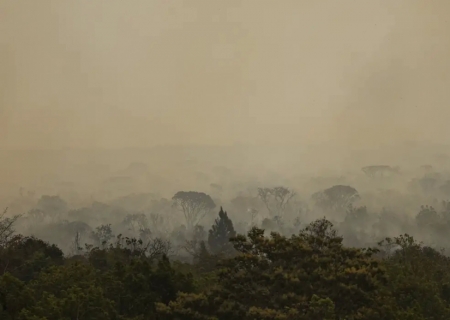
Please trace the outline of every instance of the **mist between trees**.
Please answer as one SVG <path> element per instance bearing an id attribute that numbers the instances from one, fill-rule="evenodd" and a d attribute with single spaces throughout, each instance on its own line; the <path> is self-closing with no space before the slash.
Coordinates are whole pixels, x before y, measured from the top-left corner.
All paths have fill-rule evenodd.
<path id="1" fill-rule="evenodd" d="M 377 1 L 324 0 L 318 1 L 105 0 L 89 1 L 0 1 L 0 320 L 161 320 L 376 320 L 381 319 L 450 320 L 450 182 L 449 133 L 450 69 L 450 0 L 417 1 L 413 0 Z"/>
<path id="2" fill-rule="evenodd" d="M 208 171 L 193 171 L 201 191 L 179 190 L 166 197 L 154 193 L 131 192 L 136 178 L 148 175 L 149 168 L 143 163 L 132 163 L 119 175 L 108 175 L 98 183 L 108 190 L 101 200 L 79 196 L 74 184 L 45 180 L 44 184 L 68 188 L 57 195 L 44 194 L 22 187 L 0 216 L 0 319 L 304 319 L 450 319 L 450 261 L 447 254 L 450 230 L 450 176 L 444 169 L 438 170 L 431 165 L 423 165 L 409 170 L 387 165 L 364 166 L 349 175 L 277 181 L 274 174 L 267 174 L 265 178 L 236 182 L 233 172 L 222 165 Z M 306 193 L 305 185 L 318 190 Z"/>

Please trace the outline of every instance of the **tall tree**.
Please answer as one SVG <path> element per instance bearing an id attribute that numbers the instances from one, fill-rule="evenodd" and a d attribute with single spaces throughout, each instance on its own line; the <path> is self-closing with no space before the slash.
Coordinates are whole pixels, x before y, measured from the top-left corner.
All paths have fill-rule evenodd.
<path id="1" fill-rule="evenodd" d="M 233 246 L 230 239 L 236 236 L 232 220 L 228 216 L 227 212 L 221 207 L 219 213 L 219 217 L 215 221 L 210 230 L 209 229 L 208 244 L 210 249 L 213 254 L 227 254 L 233 251 Z"/>
<path id="2" fill-rule="evenodd" d="M 269 213 L 272 217 L 276 215 L 282 217 L 290 200 L 295 196 L 295 192 L 285 187 L 279 186 L 280 187 L 268 188 L 258 188 L 258 196 L 262 201 L 266 207 L 268 209 Z"/>
<path id="3" fill-rule="evenodd" d="M 178 191 L 172 198 L 175 206 L 179 207 L 182 211 L 186 220 L 187 228 L 188 230 L 192 230 L 200 221 L 216 207 L 216 205 L 210 196 L 206 194 L 201 192 L 189 191 L 188 192 L 182 191 Z"/>

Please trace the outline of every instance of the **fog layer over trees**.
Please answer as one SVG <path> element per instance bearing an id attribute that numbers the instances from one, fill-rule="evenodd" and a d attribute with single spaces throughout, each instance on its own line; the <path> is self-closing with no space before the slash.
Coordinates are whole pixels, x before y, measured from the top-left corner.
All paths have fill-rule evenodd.
<path id="1" fill-rule="evenodd" d="M 445 0 L 351 1 L 188 0 L 0 1 L 0 281 L 0 319 L 13 320 L 109 319 L 126 320 L 303 320 L 450 319 L 450 126 L 450 89 L 450 2 Z"/>
<path id="2" fill-rule="evenodd" d="M 306 173 L 292 167 L 292 174 L 287 176 L 275 170 L 260 170 L 259 176 L 228 161 L 225 155 L 239 152 L 234 148 L 212 148 L 206 151 L 190 149 L 188 158 L 166 158 L 177 173 L 177 180 L 167 179 L 152 162 L 169 150 L 133 151 L 141 155 L 123 167 L 111 160 L 109 170 L 97 170 L 99 164 L 88 162 L 60 173 L 46 174 L 32 184 L 16 189 L 16 193 L 2 199 L 6 209 L 0 217 L 0 300 L 2 318 L 9 319 L 235 319 L 409 319 L 445 318 L 450 316 L 449 283 L 450 177 L 444 153 L 431 154 L 426 165 L 398 166 L 371 164 L 343 172 L 339 170 L 325 174 Z M 210 158 L 222 152 L 223 158 L 216 163 Z"/>

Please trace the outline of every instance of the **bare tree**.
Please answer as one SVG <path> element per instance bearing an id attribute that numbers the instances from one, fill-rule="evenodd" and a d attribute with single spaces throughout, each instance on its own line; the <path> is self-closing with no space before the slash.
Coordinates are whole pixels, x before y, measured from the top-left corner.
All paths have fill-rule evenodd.
<path id="1" fill-rule="evenodd" d="M 258 188 L 258 196 L 262 201 L 271 215 L 272 215 L 272 208 L 270 207 L 271 189 L 269 188 Z"/>
<path id="2" fill-rule="evenodd" d="M 172 199 L 174 201 L 174 205 L 181 209 L 185 217 L 188 230 L 192 230 L 204 217 L 206 215 L 210 213 L 216 206 L 214 202 L 210 196 L 204 193 L 200 192 L 188 191 L 189 192 L 180 191 L 175 194 Z"/>

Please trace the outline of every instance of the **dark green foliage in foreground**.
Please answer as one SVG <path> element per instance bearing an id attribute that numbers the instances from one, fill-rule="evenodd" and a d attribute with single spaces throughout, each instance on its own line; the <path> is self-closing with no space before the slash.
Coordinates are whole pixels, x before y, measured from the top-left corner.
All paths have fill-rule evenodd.
<path id="1" fill-rule="evenodd" d="M 13 320 L 107 319 L 214 320 L 250 319 L 255 320 L 330 320 L 347 319 L 351 320 L 402 319 L 416 320 L 435 319 L 450 319 L 450 259 L 434 249 L 423 246 L 408 235 L 382 241 L 378 249 L 359 249 L 346 247 L 330 222 L 325 219 L 315 221 L 295 235 L 288 237 L 275 233 L 266 236 L 263 229 L 252 228 L 246 236 L 235 235 L 232 222 L 222 209 L 209 235 L 208 248 L 202 243 L 202 252 L 192 265 L 171 261 L 163 254 L 150 256 L 143 251 L 139 241 L 130 240 L 124 245 L 119 241 L 114 245 L 91 248 L 83 255 L 64 257 L 58 248 L 35 238 L 16 237 L 0 248 L 0 319 Z M 203 265 L 215 254 L 221 254 L 219 258 L 205 274 Z M 232 235 L 231 243 L 225 240 Z M 227 254 L 232 246 L 233 254 Z"/>

